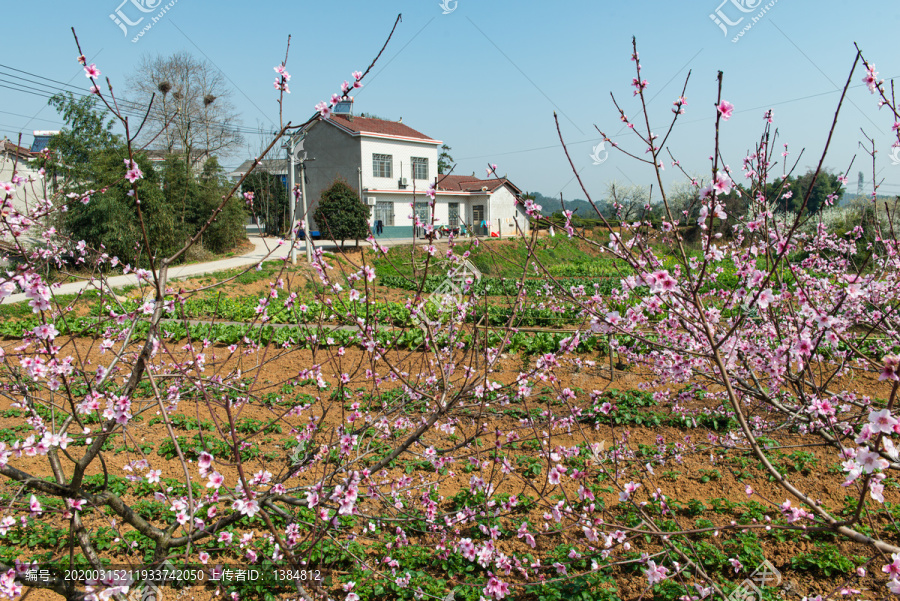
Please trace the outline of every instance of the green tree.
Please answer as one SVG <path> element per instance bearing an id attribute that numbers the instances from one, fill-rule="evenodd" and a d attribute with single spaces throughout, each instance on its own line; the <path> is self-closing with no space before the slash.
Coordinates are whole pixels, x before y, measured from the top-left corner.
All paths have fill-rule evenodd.
<path id="1" fill-rule="evenodd" d="M 180 231 L 185 242 L 191 236 L 203 228 L 230 189 L 226 181 L 221 167 L 215 157 L 210 158 L 204 165 L 201 173 L 196 177 L 188 167 L 184 155 L 174 154 L 168 156 L 164 164 L 163 179 L 163 188 L 166 200 L 177 216 L 176 230 Z M 245 236 L 244 223 L 246 219 L 246 212 L 238 198 L 232 198 L 227 202 L 198 241 L 205 249 L 215 253 L 221 253 L 234 248 Z"/>
<path id="2" fill-rule="evenodd" d="M 358 243 L 359 239 L 367 237 L 369 233 L 369 226 L 370 208 L 362 203 L 356 191 L 344 181 L 337 180 L 326 190 L 322 194 L 313 216 L 323 237 L 333 240 L 341 240 L 342 247 L 347 239 L 354 240 Z"/>
<path id="3" fill-rule="evenodd" d="M 449 172 L 453 164 L 453 159 L 449 152 L 452 149 L 447 144 L 443 144 L 438 159 L 438 174 L 444 174 Z"/>
<path id="4" fill-rule="evenodd" d="M 811 215 L 816 213 L 827 205 L 828 196 L 834 194 L 837 198 L 835 202 L 839 201 L 843 193 L 842 184 L 836 174 L 824 170 L 818 174 L 806 207 L 805 213 Z M 797 179 L 797 188 L 795 192 L 797 196 L 796 205 L 799 208 L 810 187 L 814 173 L 813 169 Z"/>
<path id="5" fill-rule="evenodd" d="M 777 194 L 781 186 L 781 181 L 774 182 L 768 185 L 767 197 L 778 212 L 797 212 L 801 207 L 812 182 L 814 170 L 810 169 L 804 175 L 797 177 L 788 177 L 781 194 Z M 845 192 L 837 174 L 824 170 L 817 175 L 808 203 L 803 213 L 807 215 L 813 215 L 825 206 L 829 195 L 836 195 L 836 204 Z"/>
<path id="6" fill-rule="evenodd" d="M 65 124 L 60 133 L 51 140 L 49 155 L 37 160 L 49 173 L 63 176 L 62 192 L 79 192 L 71 197 L 60 193 L 58 202 L 66 204 L 66 210 L 59 212 L 57 228 L 74 242 L 80 240 L 126 263 L 147 265 L 148 254 L 161 257 L 170 255 L 179 249 L 207 222 L 227 191 L 218 163 L 212 160 L 198 179 L 180 157 L 169 157 L 159 170 L 143 153 L 133 156 L 144 176 L 136 181 L 137 197 L 140 201 L 140 214 L 131 182 L 124 178 L 129 154 L 124 139 L 112 132 L 113 122 L 107 111 L 98 109 L 96 97 L 75 98 L 71 95 L 57 95 L 49 101 L 63 117 Z M 227 204 L 204 235 L 203 242 L 208 249 L 218 252 L 233 248 L 244 235 L 242 208 L 237 200 Z"/>
<path id="7" fill-rule="evenodd" d="M 134 197 L 129 195 L 133 185 L 123 178 L 125 149 L 110 148 L 93 154 L 92 169 L 96 171 L 96 179 L 83 185 L 99 188 L 103 182 L 102 192 L 92 195 L 86 203 L 76 200 L 70 202 L 67 212 L 63 213 L 62 231 L 74 240 L 83 240 L 89 245 L 125 262 L 147 265 L 147 251 L 154 256 L 164 256 L 171 254 L 183 244 L 184 238 L 175 213 L 163 194 L 160 177 L 150 161 L 143 154 L 135 157 L 144 177 L 137 181 L 137 195 L 141 203 L 141 212 L 150 247 L 145 248 L 145 241 Z"/>
<path id="8" fill-rule="evenodd" d="M 99 175 L 96 164 L 92 159 L 99 153 L 124 149 L 123 138 L 113 133 L 114 120 L 107 110 L 98 108 L 98 98 L 94 95 L 77 98 L 69 92 L 52 96 L 48 102 L 62 117 L 65 123 L 59 134 L 52 137 L 48 146 L 49 156 L 41 156 L 34 161 L 37 167 L 43 167 L 63 191 L 83 188 L 82 183 L 86 181 L 96 181 Z"/>
<path id="9" fill-rule="evenodd" d="M 286 187 L 278 176 L 262 170 L 256 169 L 244 181 L 242 185 L 243 193 L 252 192 L 254 196 L 251 212 L 260 220 L 264 222 L 266 235 L 279 236 L 284 235 L 290 226 L 288 219 L 289 207 L 289 197 Z"/>

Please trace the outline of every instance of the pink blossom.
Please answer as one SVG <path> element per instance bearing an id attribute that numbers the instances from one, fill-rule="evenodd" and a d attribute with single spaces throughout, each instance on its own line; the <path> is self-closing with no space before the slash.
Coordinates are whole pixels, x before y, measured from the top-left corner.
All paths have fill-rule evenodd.
<path id="1" fill-rule="evenodd" d="M 315 106 L 315 110 L 319 112 L 320 118 L 324 120 L 330 118 L 332 110 L 324 101 L 319 103 Z"/>
<path id="2" fill-rule="evenodd" d="M 888 355 L 883 358 L 883 367 L 878 381 L 889 380 L 893 380 L 895 381 L 900 380 L 900 375 L 897 374 L 900 372 L 900 356 L 896 355 Z"/>
<path id="3" fill-rule="evenodd" d="M 894 427 L 899 423 L 897 419 L 892 416 L 890 410 L 886 408 L 879 411 L 870 412 L 868 420 L 870 424 L 870 430 L 876 434 L 880 433 L 891 434 L 894 432 Z"/>
<path id="4" fill-rule="evenodd" d="M 345 601 L 359 601 L 359 596 L 355 593 L 351 592 L 355 586 L 355 581 L 351 581 L 342 585 L 341 589 L 349 594 L 345 597 Z"/>
<path id="5" fill-rule="evenodd" d="M 870 63 L 862 80 L 867 86 L 871 94 L 874 94 L 877 90 L 878 87 L 884 80 L 878 80 L 878 73 L 875 69 L 875 65 Z"/>
<path id="6" fill-rule="evenodd" d="M 51 324 L 42 324 L 35 327 L 33 331 L 36 337 L 42 340 L 48 340 L 52 341 L 59 333 L 55 326 Z"/>
<path id="7" fill-rule="evenodd" d="M 900 575 L 900 554 L 896 553 L 891 555 L 892 562 L 889 564 L 883 566 L 882 571 L 887 574 L 893 579 L 897 579 Z"/>
<path id="8" fill-rule="evenodd" d="M 856 456 L 856 463 L 860 466 L 860 470 L 864 473 L 872 473 L 876 471 L 885 469 L 889 466 L 889 462 L 881 457 L 877 452 L 866 449 L 861 449 Z"/>
<path id="9" fill-rule="evenodd" d="M 493 575 L 491 575 L 487 584 L 483 590 L 485 594 L 490 596 L 494 599 L 503 599 L 509 592 L 509 584 L 498 579 Z"/>
<path id="10" fill-rule="evenodd" d="M 459 550 L 462 554 L 464 558 L 470 561 L 474 561 L 477 557 L 475 549 L 475 546 L 470 538 L 464 538 L 459 541 Z"/>
<path id="11" fill-rule="evenodd" d="M 632 85 L 635 89 L 633 95 L 635 96 L 637 95 L 646 88 L 648 84 L 648 80 L 641 80 L 638 78 L 633 78 Z"/>
<path id="12" fill-rule="evenodd" d="M 872 499 L 880 503 L 884 503 L 884 498 L 883 494 L 884 488 L 884 484 L 880 481 L 874 481 L 870 483 L 869 488 Z"/>
<path id="13" fill-rule="evenodd" d="M 527 523 L 523 522 L 517 531 L 517 538 L 522 539 L 533 548 L 537 547 L 535 539 L 533 535 L 529 533 Z"/>
<path id="14" fill-rule="evenodd" d="M 274 69 L 285 81 L 289 81 L 291 78 L 290 74 L 286 71 L 284 63 L 280 65 L 275 67 Z"/>
<path id="15" fill-rule="evenodd" d="M 15 581 L 16 573 L 15 568 L 10 568 L 7 572 L 0 577 L 0 597 L 5 597 L 9 599 L 14 599 L 22 595 L 23 586 Z"/>
<path id="16" fill-rule="evenodd" d="M 560 479 L 561 473 L 559 470 L 560 466 L 556 466 L 550 470 L 548 476 L 548 480 L 550 484 L 555 485 L 560 485 Z"/>
<path id="17" fill-rule="evenodd" d="M 652 586 L 666 579 L 669 569 L 662 566 L 657 566 L 653 560 L 649 560 L 647 563 L 648 569 L 644 572 L 648 580 L 649 585 Z"/>
<path id="18" fill-rule="evenodd" d="M 771 303 L 775 300 L 775 297 L 771 290 L 772 289 L 765 289 L 760 293 L 756 303 L 759 308 L 764 310 L 768 308 Z"/>
<path id="19" fill-rule="evenodd" d="M 95 79 L 100 77 L 101 73 L 93 62 L 91 65 L 83 67 L 87 78 L 91 79 Z"/>
<path id="20" fill-rule="evenodd" d="M 716 192 L 722 194 L 727 194 L 731 191 L 733 182 L 729 176 L 722 172 L 718 172 L 713 183 L 713 186 Z"/>
<path id="21" fill-rule="evenodd" d="M 211 467 L 213 459 L 214 459 L 212 455 L 206 451 L 202 451 L 199 456 L 198 461 L 198 465 L 201 471 L 207 470 Z"/>
<path id="22" fill-rule="evenodd" d="M 133 183 L 142 178 L 143 174 L 139 167 L 134 161 L 126 159 L 126 167 L 129 167 L 126 173 L 125 177 L 129 182 Z"/>
<path id="23" fill-rule="evenodd" d="M 628 482 L 624 487 L 623 492 L 620 492 L 619 498 L 620 502 L 624 502 L 628 500 L 631 496 L 641 485 L 640 483 Z"/>
<path id="24" fill-rule="evenodd" d="M 238 499 L 232 504 L 232 508 L 244 515 L 245 515 L 251 518 L 260 510 L 259 503 L 254 500 L 250 500 Z"/>
<path id="25" fill-rule="evenodd" d="M 722 119 L 727 121 L 732 116 L 734 105 L 726 100 L 722 100 L 717 106 L 717 109 Z"/>

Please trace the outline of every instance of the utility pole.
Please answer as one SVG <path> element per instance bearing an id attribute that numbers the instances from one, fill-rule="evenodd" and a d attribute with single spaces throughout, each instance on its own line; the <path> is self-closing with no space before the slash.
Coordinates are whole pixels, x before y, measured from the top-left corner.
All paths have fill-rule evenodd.
<path id="1" fill-rule="evenodd" d="M 291 256 L 292 264 L 296 265 L 296 230 L 295 226 L 296 218 L 296 213 L 295 178 L 294 143 L 294 137 L 292 133 L 289 137 L 288 150 L 288 161 L 290 182 L 289 191 L 289 208 L 291 235 Z"/>
<path id="2" fill-rule="evenodd" d="M 302 201 L 302 209 L 305 253 L 308 262 L 312 261 L 311 239 L 309 225 L 306 189 L 305 162 L 316 160 L 307 158 L 306 153 L 303 149 L 303 140 L 301 139 L 300 149 L 295 149 L 295 135 L 291 134 L 287 146 L 288 150 L 288 163 L 290 171 L 290 205 L 289 210 L 291 218 L 291 259 L 293 264 L 297 264 L 297 229 L 295 225 L 297 220 L 297 211 L 295 190 L 297 186 L 295 174 L 295 165 L 300 164 L 300 194 Z M 303 158 L 298 158 L 295 154 L 297 150 L 303 151 Z"/>
<path id="3" fill-rule="evenodd" d="M 301 170 L 300 176 L 301 194 L 303 210 L 303 219 L 305 238 L 305 250 L 306 258 L 308 263 L 312 263 L 312 252 L 311 239 L 309 225 L 308 206 L 307 202 L 306 189 L 305 162 L 307 159 L 305 157 L 299 161 Z M 294 263 L 296 263 L 296 257 L 294 257 Z"/>

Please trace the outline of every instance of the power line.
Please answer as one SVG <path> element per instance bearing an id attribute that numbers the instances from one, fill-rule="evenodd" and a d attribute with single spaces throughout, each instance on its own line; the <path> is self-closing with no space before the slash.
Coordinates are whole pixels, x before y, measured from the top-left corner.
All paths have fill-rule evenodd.
<path id="1" fill-rule="evenodd" d="M 19 81 L 11 81 L 0 77 L 0 87 L 48 98 L 58 93 L 70 93 L 79 97 L 89 96 L 89 93 L 69 84 L 61 84 L 74 89 L 65 89 L 58 86 L 33 81 L 21 76 L 0 72 L 0 76 L 9 77 Z M 200 118 L 194 122 L 204 125 L 209 125 L 219 127 L 225 131 L 236 133 L 255 134 L 259 131 L 253 128 Z M 117 102 L 121 108 L 121 112 L 126 116 L 142 118 L 146 112 L 146 107 L 140 103 L 123 98 L 117 98 Z M 55 80 L 22 70 L 0 64 L 0 68 L 10 70 L 50 82 L 60 83 Z M 163 122 L 167 119 L 166 115 L 152 108 L 150 112 L 150 116 Z"/>
<path id="2" fill-rule="evenodd" d="M 0 114 L 4 114 L 31 119 L 35 119 L 32 116 L 23 114 L 15 113 L 7 111 L 0 111 Z M 46 119 L 40 118 L 36 118 L 37 120 L 56 124 L 63 124 L 63 122 L 56 120 Z"/>
<path id="3" fill-rule="evenodd" d="M 0 63 L 0 68 L 8 70 L 13 71 L 27 75 L 33 78 L 42 79 L 51 82 L 60 86 L 70 87 L 77 91 L 80 91 L 80 88 L 71 84 L 63 82 L 44 76 L 39 75 Z"/>
<path id="4" fill-rule="evenodd" d="M 759 106 L 734 111 L 734 113 L 743 113 L 752 112 L 792 103 L 832 94 L 839 92 L 841 90 L 831 90 L 827 91 Z M 457 160 L 476 160 L 509 155 L 550 149 L 559 147 L 558 143 L 544 146 L 498 153 L 467 157 L 463 157 Z M 687 121 L 681 120 L 675 125 L 685 125 L 707 121 L 715 117 L 702 117 L 692 120 Z M 567 142 L 567 146 L 573 146 L 582 144 L 595 142 L 597 138 L 589 138 L 582 140 Z M 628 135 L 628 131 L 610 136 L 612 138 L 620 137 Z M 865 87 L 866 83 L 865 84 L 851 85 L 850 89 Z M 897 76 L 895 76 L 887 79 L 893 79 Z"/>
<path id="5" fill-rule="evenodd" d="M 170 19 L 168 21 L 174 27 L 219 71 L 263 116 L 264 118 L 269 119 L 270 123 L 275 123 L 267 116 L 239 86 L 209 57 L 192 39 L 179 28 L 174 20 Z"/>

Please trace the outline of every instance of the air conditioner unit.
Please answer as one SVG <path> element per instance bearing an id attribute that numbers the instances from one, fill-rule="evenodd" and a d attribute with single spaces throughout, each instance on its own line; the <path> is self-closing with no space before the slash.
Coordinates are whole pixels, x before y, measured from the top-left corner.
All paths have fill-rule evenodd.
<path id="1" fill-rule="evenodd" d="M 366 202 L 367 206 L 376 206 L 376 197 L 373 197 L 369 196 L 367 197 L 366 198 Z"/>
<path id="2" fill-rule="evenodd" d="M 400 183 L 401 186 L 406 186 L 407 184 L 407 178 L 401 178 L 399 183 Z"/>

